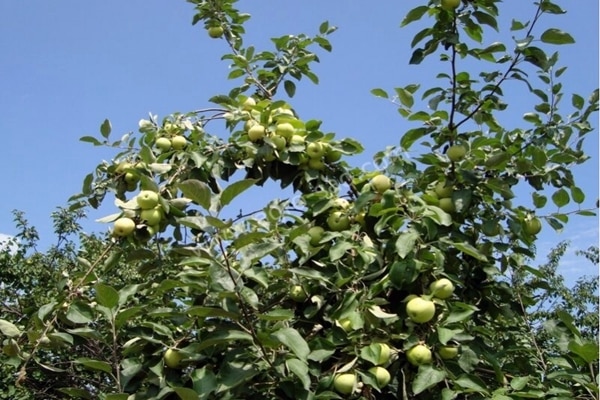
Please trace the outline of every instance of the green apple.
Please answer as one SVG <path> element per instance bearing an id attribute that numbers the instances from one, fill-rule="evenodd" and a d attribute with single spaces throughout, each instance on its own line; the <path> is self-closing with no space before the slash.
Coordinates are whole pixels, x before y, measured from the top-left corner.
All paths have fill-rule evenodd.
<path id="1" fill-rule="evenodd" d="M 250 120 L 245 121 L 244 125 L 244 129 L 247 133 L 249 131 L 251 127 L 258 124 L 258 122 L 257 121 L 253 119 L 248 119 Z"/>
<path id="2" fill-rule="evenodd" d="M 407 360 L 413 365 L 417 366 L 431 363 L 432 359 L 432 354 L 429 348 L 424 345 L 420 344 L 413 347 L 406 352 Z"/>
<path id="3" fill-rule="evenodd" d="M 441 6 L 443 9 L 451 11 L 454 10 L 460 6 L 461 0 L 441 0 Z"/>
<path id="4" fill-rule="evenodd" d="M 350 221 L 348 216 L 344 213 L 340 211 L 336 211 L 331 213 L 327 219 L 327 223 L 329 227 L 332 231 L 342 231 L 348 229 L 350 225 Z"/>
<path id="5" fill-rule="evenodd" d="M 325 154 L 325 158 L 328 163 L 334 163 L 340 160 L 342 156 L 342 154 L 340 151 L 331 149 L 332 148 L 328 148 Z"/>
<path id="6" fill-rule="evenodd" d="M 350 207 L 350 202 L 347 200 L 343 198 L 336 198 L 333 203 L 333 207 L 337 209 L 344 210 L 349 209 Z"/>
<path id="7" fill-rule="evenodd" d="M 441 278 L 431 283 L 429 288 L 432 294 L 437 298 L 442 299 L 446 299 L 452 296 L 455 288 L 453 283 L 449 279 L 445 278 Z"/>
<path id="8" fill-rule="evenodd" d="M 296 302 L 303 302 L 307 299 L 307 295 L 305 291 L 301 285 L 294 285 L 289 289 L 289 294 L 290 298 Z"/>
<path id="9" fill-rule="evenodd" d="M 163 214 L 162 210 L 160 206 L 150 209 L 143 209 L 140 213 L 140 219 L 146 222 L 147 225 L 155 225 L 159 223 L 162 219 L 163 218 Z"/>
<path id="10" fill-rule="evenodd" d="M 129 184 L 132 183 L 137 183 L 137 182 L 139 179 L 137 175 L 133 173 L 129 172 L 126 172 L 124 176 L 124 178 L 125 182 Z"/>
<path id="11" fill-rule="evenodd" d="M 158 205 L 159 199 L 158 193 L 150 190 L 142 190 L 136 197 L 136 202 L 142 209 L 147 210 L 152 209 Z"/>
<path id="12" fill-rule="evenodd" d="M 168 349 L 167 349 L 163 355 L 163 358 L 166 365 L 170 368 L 178 368 L 180 365 L 181 361 L 183 358 L 183 356 L 178 349 L 170 348 Z"/>
<path id="13" fill-rule="evenodd" d="M 368 372 L 375 376 L 379 388 L 382 388 L 389 384 L 391 380 L 391 376 L 388 370 L 380 366 L 376 366 L 369 369 Z"/>
<path id="14" fill-rule="evenodd" d="M 458 346 L 453 346 L 445 345 L 447 346 L 442 346 L 438 348 L 437 352 L 440 357 L 445 360 L 451 359 L 455 358 L 458 354 L 459 350 Z"/>
<path id="15" fill-rule="evenodd" d="M 134 231 L 135 227 L 135 222 L 131 218 L 123 217 L 118 219 L 114 222 L 113 233 L 116 236 L 121 237 L 125 237 L 130 235 Z"/>
<path id="16" fill-rule="evenodd" d="M 273 135 L 271 138 L 271 141 L 277 150 L 280 151 L 284 149 L 285 149 L 287 142 L 286 144 L 286 139 L 281 136 L 277 135 Z"/>
<path id="17" fill-rule="evenodd" d="M 436 184 L 436 185 L 434 189 L 435 193 L 437 194 L 440 199 L 443 198 L 447 198 L 452 196 L 454 189 L 452 186 L 446 186 L 446 182 L 445 181 L 441 181 Z"/>
<path id="18" fill-rule="evenodd" d="M 381 194 L 382 194 L 386 191 L 391 188 L 392 184 L 391 179 L 384 175 L 378 175 L 374 177 L 373 177 L 370 182 L 371 187 L 377 192 Z"/>
<path id="19" fill-rule="evenodd" d="M 446 153 L 448 157 L 452 162 L 456 162 L 461 160 L 465 157 L 466 153 L 466 147 L 462 145 L 453 145 L 448 148 L 448 149 Z"/>
<path id="20" fill-rule="evenodd" d="M 289 141 L 292 137 L 294 134 L 295 130 L 294 126 L 291 123 L 285 122 L 276 125 L 276 128 L 275 133 L 280 136 L 284 137 L 285 139 Z"/>
<path id="21" fill-rule="evenodd" d="M 325 150 L 322 144 L 318 142 L 312 142 L 307 145 L 306 152 L 309 157 L 313 159 L 318 159 L 322 158 L 325 154 Z"/>
<path id="22" fill-rule="evenodd" d="M 181 150 L 186 147 L 187 143 L 186 137 L 179 135 L 172 138 L 171 141 L 172 148 L 176 150 Z"/>
<path id="23" fill-rule="evenodd" d="M 292 135 L 291 139 L 290 140 L 290 145 L 303 145 L 305 142 L 305 137 L 298 135 Z"/>
<path id="24" fill-rule="evenodd" d="M 120 174 L 124 173 L 127 169 L 133 168 L 133 166 L 131 163 L 127 162 L 122 162 L 118 164 L 115 170 L 116 173 Z"/>
<path id="25" fill-rule="evenodd" d="M 389 346 L 385 343 L 378 343 L 380 348 L 380 351 L 378 360 L 376 364 L 377 365 L 382 365 L 386 364 L 389 360 L 391 355 L 391 350 Z"/>
<path id="26" fill-rule="evenodd" d="M 242 105 L 242 108 L 247 111 L 251 110 L 256 104 L 255 98 L 249 97 L 245 99 Z"/>
<path id="27" fill-rule="evenodd" d="M 256 124 L 251 127 L 248 131 L 248 135 L 249 139 L 253 142 L 255 142 L 262 139 L 265 135 L 265 127 L 259 124 Z"/>
<path id="28" fill-rule="evenodd" d="M 343 373 L 335 376 L 333 384 L 336 391 L 342 394 L 346 394 L 347 395 L 353 393 L 354 390 L 357 383 L 356 375 L 352 373 Z"/>
<path id="29" fill-rule="evenodd" d="M 500 232 L 500 225 L 498 221 L 492 220 L 486 220 L 482 225 L 481 230 L 486 236 L 491 237 L 497 236 Z"/>
<path id="30" fill-rule="evenodd" d="M 523 227 L 524 231 L 529 235 L 536 235 L 541 231 L 542 227 L 541 222 L 538 218 L 534 217 L 529 219 L 525 220 Z"/>
<path id="31" fill-rule="evenodd" d="M 211 38 L 218 38 L 222 36 L 224 32 L 224 29 L 220 26 L 214 26 L 208 28 L 208 33 Z"/>
<path id="32" fill-rule="evenodd" d="M 317 171 L 321 171 L 325 169 L 325 164 L 321 159 L 311 158 L 308 161 L 308 166 L 309 168 Z"/>
<path id="33" fill-rule="evenodd" d="M 169 151 L 167 150 L 171 149 L 172 143 L 168 138 L 162 137 L 160 138 L 158 138 L 155 142 L 156 147 L 160 150 L 163 151 Z"/>
<path id="34" fill-rule="evenodd" d="M 454 202 L 452 198 L 451 197 L 447 197 L 445 198 L 440 198 L 439 201 L 438 206 L 443 210 L 448 213 L 454 213 L 456 210 Z"/>
<path id="35" fill-rule="evenodd" d="M 310 236 L 310 240 L 309 243 L 313 246 L 318 246 L 320 241 L 324 235 L 325 231 L 322 227 L 318 226 L 312 226 L 308 231 L 308 235 Z"/>
<path id="36" fill-rule="evenodd" d="M 430 321 L 433 317 L 435 313 L 435 305 L 433 301 L 425 299 L 421 297 L 416 297 L 407 302 L 406 307 L 406 311 L 411 320 L 417 323 L 424 323 Z"/>
<path id="37" fill-rule="evenodd" d="M 352 331 L 353 327 L 352 322 L 351 320 L 347 318 L 344 318 L 338 321 L 337 320 L 337 325 L 341 327 L 345 332 L 349 332 Z"/>
<path id="38" fill-rule="evenodd" d="M 365 222 L 366 214 L 364 211 L 360 211 L 362 212 L 357 213 L 355 217 L 354 216 L 354 221 L 362 226 Z"/>

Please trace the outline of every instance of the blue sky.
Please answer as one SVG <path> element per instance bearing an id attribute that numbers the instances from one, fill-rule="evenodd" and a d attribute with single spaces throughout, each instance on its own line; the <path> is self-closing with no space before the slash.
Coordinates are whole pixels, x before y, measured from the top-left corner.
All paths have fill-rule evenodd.
<path id="1" fill-rule="evenodd" d="M 209 39 L 202 26 L 191 26 L 192 6 L 184 1 L 108 0 L 97 2 L 63 0 L 59 2 L 0 1 L 0 129 L 2 140 L 2 195 L 0 199 L 0 233 L 15 233 L 10 210 L 21 209 L 41 233 L 43 245 L 53 243 L 49 214 L 80 190 L 83 177 L 103 159 L 111 159 L 114 152 L 77 141 L 83 135 L 97 135 L 100 123 L 106 118 L 111 119 L 114 137 L 137 129 L 137 121 L 151 113 L 161 116 L 177 111 L 187 111 L 209 105 L 207 100 L 213 95 L 227 92 L 235 83 L 227 80 L 227 63 L 219 60 L 225 49 L 223 42 Z M 379 87 L 388 89 L 416 82 L 428 87 L 443 66 L 433 58 L 419 66 L 409 66 L 410 41 L 419 28 L 416 24 L 400 30 L 399 24 L 406 12 L 425 1 L 382 1 L 370 6 L 365 2 L 341 0 L 291 2 L 286 0 L 239 1 L 238 6 L 253 16 L 247 26 L 246 43 L 260 47 L 269 46 L 269 37 L 293 33 L 316 33 L 320 22 L 327 20 L 340 29 L 331 36 L 333 54 L 321 53 L 321 63 L 314 68 L 321 80 L 319 87 L 307 82 L 301 83 L 292 104 L 303 118 L 323 119 L 323 130 L 358 139 L 366 145 L 365 153 L 350 162 L 358 166 L 369 162 L 373 153 L 391 144 L 397 144 L 402 132 L 416 126 L 401 119 L 393 105 L 370 95 L 369 90 Z M 568 10 L 567 17 L 546 16 L 540 28 L 555 26 L 572 33 L 578 43 L 560 47 L 562 64 L 570 66 L 563 78 L 567 106 L 572 92 L 587 96 L 591 90 L 598 87 L 598 2 L 573 2 L 564 0 L 557 2 Z M 571 239 L 576 249 L 598 243 L 598 219 L 575 217 L 562 234 L 557 235 L 546 224 L 538 244 L 538 253 L 543 256 L 558 240 Z M 585 206 L 592 206 L 598 195 L 598 134 L 596 130 L 588 142 L 588 151 L 593 157 L 588 164 L 575 172 L 588 196 Z M 506 28 L 511 18 L 527 21 L 533 12 L 531 1 L 513 1 L 504 2 L 502 22 Z M 503 122 L 510 126 L 524 126 L 519 119 L 529 105 L 519 91 L 512 94 L 505 92 L 510 107 Z M 94 219 L 111 212 L 91 213 L 84 226 L 87 231 L 104 230 L 106 226 L 95 223 Z M 577 274 L 598 272 L 582 269 L 588 265 L 574 261 L 567 272 Z M 264 189 L 262 194 L 267 198 L 281 195 Z M 499 37 L 491 35 L 488 44 Z M 510 45 L 510 35 L 503 38 Z"/>

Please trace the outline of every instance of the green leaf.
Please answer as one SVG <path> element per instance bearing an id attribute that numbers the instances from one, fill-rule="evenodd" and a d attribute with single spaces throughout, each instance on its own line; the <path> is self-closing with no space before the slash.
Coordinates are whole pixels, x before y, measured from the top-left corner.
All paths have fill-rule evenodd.
<path id="1" fill-rule="evenodd" d="M 0 319 L 0 330 L 2 334 L 10 338 L 16 337 L 20 336 L 21 332 L 15 325 L 8 321 Z"/>
<path id="2" fill-rule="evenodd" d="M 79 358 L 75 360 L 75 363 L 80 364 L 87 368 L 87 369 L 101 371 L 105 372 L 110 373 L 112 372 L 112 368 L 110 364 L 106 362 L 87 358 Z"/>
<path id="3" fill-rule="evenodd" d="M 517 377 L 513 378 L 510 382 L 510 386 L 515 390 L 521 390 L 525 388 L 531 377 L 529 376 L 526 376 L 522 377 Z"/>
<path id="4" fill-rule="evenodd" d="M 93 314 L 88 306 L 83 304 L 73 303 L 69 308 L 65 317 L 70 321 L 76 324 L 85 324 L 89 323 L 93 321 Z"/>
<path id="5" fill-rule="evenodd" d="M 407 90 L 403 88 L 396 88 L 395 90 L 402 105 L 406 106 L 408 108 L 412 107 L 414 104 L 414 99 L 412 93 L 411 93 Z"/>
<path id="6" fill-rule="evenodd" d="M 79 139 L 79 140 L 83 142 L 86 142 L 94 144 L 95 146 L 99 146 L 102 145 L 102 142 L 91 136 L 84 136 Z"/>
<path id="7" fill-rule="evenodd" d="M 413 282 L 416 280 L 419 274 L 419 269 L 413 258 L 408 259 L 400 260 L 393 263 L 390 269 L 389 277 L 390 281 L 395 287 L 400 288 Z"/>
<path id="8" fill-rule="evenodd" d="M 271 335 L 281 343 L 287 347 L 301 360 L 305 361 L 310 353 L 310 349 L 304 338 L 300 335 L 298 331 L 292 328 L 282 328 Z"/>
<path id="9" fill-rule="evenodd" d="M 546 205 L 547 201 L 547 197 L 543 195 L 538 194 L 537 192 L 533 192 L 532 194 L 533 202 L 536 208 L 542 208 Z"/>
<path id="10" fill-rule="evenodd" d="M 211 393 L 217 388 L 217 379 L 213 371 L 205 366 L 195 370 L 191 374 L 191 379 L 193 383 L 193 388 L 199 395 L 199 400 L 205 400 L 209 398 Z"/>
<path id="11" fill-rule="evenodd" d="M 125 393 L 121 393 L 117 394 L 108 394 L 105 396 L 105 400 L 126 400 L 128 399 L 130 395 Z"/>
<path id="12" fill-rule="evenodd" d="M 555 205 L 560 208 L 568 204 L 570 200 L 570 198 L 568 192 L 563 188 L 562 188 L 558 190 L 552 195 L 552 199 Z"/>
<path id="13" fill-rule="evenodd" d="M 420 365 L 418 372 L 412 383 L 412 390 L 415 395 L 420 393 L 436 385 L 445 379 L 446 375 L 445 371 L 435 369 L 435 368 L 429 365 Z"/>
<path id="14" fill-rule="evenodd" d="M 599 348 L 598 344 L 590 341 L 587 341 L 579 344 L 577 340 L 571 340 L 568 345 L 568 349 L 582 358 L 587 363 L 591 363 L 598 360 L 600 348 Z"/>
<path id="15" fill-rule="evenodd" d="M 484 382 L 476 376 L 472 375 L 462 375 L 453 381 L 455 384 L 465 389 L 470 389 L 483 394 L 489 396 L 489 393 Z"/>
<path id="16" fill-rule="evenodd" d="M 541 40 L 546 43 L 559 45 L 564 44 L 570 44 L 575 43 L 574 38 L 568 33 L 558 29 L 550 28 L 545 31 L 541 36 Z"/>
<path id="17" fill-rule="evenodd" d="M 217 317 L 226 318 L 234 320 L 238 320 L 240 318 L 239 314 L 229 311 L 224 310 L 221 308 L 216 307 L 200 306 L 192 306 L 185 312 L 191 316 L 206 317 L 210 317 L 214 318 Z"/>
<path id="18" fill-rule="evenodd" d="M 198 400 L 199 396 L 199 394 L 194 390 L 189 388 L 179 387 L 172 387 L 173 391 L 177 394 L 180 399 L 185 400 Z"/>
<path id="19" fill-rule="evenodd" d="M 105 119 L 101 125 L 100 130 L 101 134 L 104 138 L 108 138 L 112 130 L 110 121 L 107 119 Z"/>
<path id="20" fill-rule="evenodd" d="M 473 257 L 480 261 L 487 261 L 487 257 L 479 251 L 479 250 L 468 243 L 458 242 L 450 242 L 450 244 L 460 251 Z M 443 241 L 447 242 L 447 241 L 443 239 Z"/>
<path id="21" fill-rule="evenodd" d="M 266 313 L 258 314 L 258 318 L 262 320 L 271 321 L 281 321 L 290 320 L 294 318 L 294 312 L 290 309 L 275 309 Z"/>
<path id="22" fill-rule="evenodd" d="M 204 183 L 198 180 L 191 179 L 179 183 L 178 188 L 182 191 L 183 195 L 202 207 L 207 210 L 210 208 L 211 200 L 211 191 L 209 187 Z"/>
<path id="23" fill-rule="evenodd" d="M 585 103 L 585 101 L 583 97 L 579 95 L 575 94 L 573 94 L 572 97 L 572 105 L 579 110 L 580 110 L 584 107 Z"/>
<path id="24" fill-rule="evenodd" d="M 410 10 L 401 22 L 400 27 L 404 27 L 412 22 L 419 20 L 429 9 L 429 8 L 430 7 L 422 5 L 424 6 L 419 6 Z"/>
<path id="25" fill-rule="evenodd" d="M 389 98 L 387 92 L 382 89 L 378 88 L 374 89 L 372 89 L 371 92 L 373 95 L 387 99 Z"/>
<path id="26" fill-rule="evenodd" d="M 296 89 L 296 85 L 292 81 L 288 80 L 285 80 L 284 83 L 284 88 L 286 92 L 289 97 L 293 97 L 295 94 Z"/>
<path id="27" fill-rule="evenodd" d="M 576 203 L 579 204 L 583 203 L 585 200 L 585 195 L 583 191 L 578 187 L 577 186 L 573 186 L 569 189 L 571 190 L 571 196 Z"/>
<path id="28" fill-rule="evenodd" d="M 419 233 L 414 230 L 410 230 L 400 234 L 397 240 L 395 245 L 398 255 L 403 259 L 411 252 L 412 252 L 415 246 L 416 242 L 419 237 Z"/>
<path id="29" fill-rule="evenodd" d="M 94 287 L 96 295 L 96 301 L 101 305 L 106 307 L 110 309 L 114 309 L 118 306 L 119 300 L 119 293 L 113 288 L 107 285 L 101 283 L 97 283 Z"/>
<path id="30" fill-rule="evenodd" d="M 304 389 L 308 390 L 310 386 L 311 382 L 308 372 L 308 365 L 304 362 L 300 360 L 295 358 L 290 359 L 286 360 L 286 366 L 290 372 L 291 372 L 299 378 L 303 385 Z"/>
<path id="31" fill-rule="evenodd" d="M 452 340 L 457 334 L 463 332 L 463 330 L 461 329 L 453 329 L 455 330 L 445 328 L 443 327 L 438 327 L 437 330 L 438 339 L 441 344 L 444 345 L 448 343 L 448 341 Z"/>
<path id="32" fill-rule="evenodd" d="M 403 150 L 409 150 L 413 143 L 419 139 L 427 134 L 431 130 L 427 128 L 422 127 L 418 128 L 414 128 L 409 130 L 401 137 L 400 144 Z"/>
<path id="33" fill-rule="evenodd" d="M 234 79 L 243 76 L 245 73 L 246 72 L 242 69 L 233 69 L 228 75 L 227 79 Z"/>
<path id="34" fill-rule="evenodd" d="M 59 388 L 58 391 L 67 395 L 72 398 L 91 399 L 93 398 L 91 394 L 86 390 L 85 389 L 73 388 Z"/>
<path id="35" fill-rule="evenodd" d="M 220 195 L 219 199 L 221 207 L 223 207 L 231 203 L 232 200 L 249 188 L 256 184 L 258 180 L 252 179 L 243 179 L 245 180 L 238 181 L 230 185 L 224 189 Z"/>

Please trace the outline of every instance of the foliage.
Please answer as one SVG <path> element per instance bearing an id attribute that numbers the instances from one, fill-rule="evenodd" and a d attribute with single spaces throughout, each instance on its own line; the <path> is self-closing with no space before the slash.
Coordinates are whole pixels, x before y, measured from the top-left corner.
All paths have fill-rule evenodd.
<path id="1" fill-rule="evenodd" d="M 55 219 L 59 245 L 47 254 L 35 253 L 36 234 L 17 213 L 21 233 L 18 253 L 3 252 L 8 268 L 0 280 L 11 295 L 2 303 L 3 370 L 12 398 L 184 399 L 286 398 L 295 399 L 378 398 L 453 399 L 598 398 L 597 363 L 587 319 L 570 320 L 566 311 L 573 300 L 563 289 L 541 295 L 564 299 L 567 308 L 556 312 L 559 322 L 544 328 L 550 339 L 530 330 L 542 314 L 526 310 L 541 303 L 537 292 L 526 289 L 528 281 L 537 290 L 556 282 L 552 267 L 536 269 L 528 265 L 542 220 L 559 230 L 572 214 L 595 215 L 582 207 L 586 197 L 576 183 L 571 168 L 585 161 L 584 138 L 592 129 L 588 118 L 598 109 L 598 89 L 587 98 L 572 94 L 569 115 L 559 114 L 558 104 L 564 95 L 560 78 L 566 67 L 558 67 L 558 55 L 538 46 L 572 43 L 570 34 L 552 28 L 538 34 L 537 23 L 546 14 L 565 14 L 557 4 L 543 0 L 529 22 L 513 20 L 514 52 L 504 43 L 483 44 L 487 29 L 499 30 L 497 0 L 464 1 L 457 10 L 442 8 L 436 0 L 412 9 L 402 22 L 402 26 L 428 18 L 433 24 L 414 35 L 412 65 L 438 54 L 446 72 L 439 73 L 440 85 L 422 90 L 416 82 L 394 89 L 393 101 L 402 117 L 418 125 L 405 133 L 398 144 L 374 155 L 382 171 L 367 173 L 351 166 L 348 157 L 363 150 L 360 142 L 320 131 L 321 120 L 300 117 L 279 89 L 292 99 L 303 76 L 318 84 L 310 65 L 320 60 L 312 48 L 332 49 L 328 37 L 336 28 L 322 22 L 317 35 L 288 35 L 273 39 L 274 51 L 259 51 L 243 44 L 244 24 L 250 16 L 236 9 L 234 1 L 190 0 L 196 11 L 193 23 L 203 22 L 206 29 L 221 27 L 232 66 L 228 78 L 243 80 L 228 93 L 211 97 L 214 107 L 139 121 L 139 132 L 112 142 L 110 121 L 102 123 L 99 138 L 87 136 L 81 140 L 118 149 L 113 161 L 102 163 L 85 178 L 81 194 L 71 197 L 71 206 Z M 126 227 L 109 237 L 82 237 L 79 249 L 68 239 L 84 206 L 98 207 L 112 194 L 118 211 L 100 221 Z M 519 80 L 538 102 L 524 117 L 525 127 L 508 129 L 501 125 L 505 81 Z M 277 181 L 292 197 L 272 200 L 258 210 L 230 211 L 253 187 Z M 417 295 L 435 310 L 432 317 L 409 317 L 405 304 Z M 534 191 L 531 203 L 513 204 L 515 189 L 524 182 Z M 429 285 L 443 277 L 452 282 L 454 290 L 442 296 Z M 356 377 L 350 388 L 333 388 L 334 377 L 349 373 Z M 427 149 L 415 162 L 402 157 L 401 152 L 420 144 Z M 469 58 L 491 69 L 474 76 L 465 69 Z M 442 347 L 459 348 L 458 358 L 443 357 Z M 549 198 L 558 209 L 553 213 L 540 215 Z M 376 364 L 385 367 L 391 379 L 373 374 Z M 392 179 L 390 188 L 385 180 L 371 181 L 381 173 Z M 390 98 L 385 89 L 373 89 L 375 96 Z M 229 134 L 219 135 L 218 123 L 223 123 Z M 418 345 L 419 357 L 406 357 Z M 572 202 L 578 206 L 571 212 L 563 208 Z"/>

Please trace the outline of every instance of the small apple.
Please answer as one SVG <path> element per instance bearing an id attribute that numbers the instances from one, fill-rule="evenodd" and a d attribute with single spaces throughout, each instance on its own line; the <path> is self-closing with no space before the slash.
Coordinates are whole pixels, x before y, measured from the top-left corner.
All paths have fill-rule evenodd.
<path id="1" fill-rule="evenodd" d="M 322 227 L 318 226 L 312 226 L 308 231 L 308 235 L 310 236 L 310 240 L 309 243 L 313 246 L 318 246 L 320 241 L 324 235 L 325 231 Z"/>
<path id="2" fill-rule="evenodd" d="M 220 26 L 213 26 L 208 28 L 208 33 L 210 37 L 215 39 L 220 37 L 223 35 L 224 31 L 224 29 Z"/>
<path id="3" fill-rule="evenodd" d="M 258 122 L 257 121 L 253 119 L 248 119 L 250 120 L 245 121 L 244 125 L 244 129 L 246 132 L 250 130 L 251 127 L 258 124 Z"/>
<path id="4" fill-rule="evenodd" d="M 297 135 L 292 135 L 291 139 L 290 140 L 290 145 L 303 145 L 305 141 L 305 139 L 303 136 Z"/>
<path id="5" fill-rule="evenodd" d="M 391 376 L 388 370 L 380 366 L 376 366 L 369 369 L 368 372 L 375 376 L 379 388 L 382 388 L 389 384 L 391 380 Z"/>
<path id="6" fill-rule="evenodd" d="M 334 163 L 340 160 L 342 156 L 342 154 L 340 151 L 331 149 L 332 148 L 328 148 L 325 154 L 325 158 L 328 163 Z"/>
<path id="7" fill-rule="evenodd" d="M 461 0 L 441 0 L 441 7 L 446 10 L 452 11 L 459 7 Z"/>
<path id="8" fill-rule="evenodd" d="M 415 297 L 409 301 L 406 305 L 406 311 L 411 320 L 417 323 L 424 323 L 430 321 L 433 317 L 435 313 L 435 305 L 433 301 L 425 299 L 421 297 Z"/>
<path id="9" fill-rule="evenodd" d="M 413 365 L 417 366 L 431 363 L 432 359 L 432 354 L 430 350 L 424 345 L 420 344 L 413 347 L 406 352 L 407 360 Z"/>
<path id="10" fill-rule="evenodd" d="M 445 345 L 447 346 L 442 346 L 438 348 L 437 352 L 440 357 L 445 360 L 451 359 L 455 358 L 458 354 L 459 350 L 458 346 L 451 346 Z"/>
<path id="11" fill-rule="evenodd" d="M 440 198 L 439 201 L 438 206 L 443 210 L 448 213 L 454 213 L 456 210 L 454 202 L 452 198 L 451 197 L 447 197 L 445 198 Z"/>
<path id="12" fill-rule="evenodd" d="M 325 153 L 325 150 L 321 143 L 317 142 L 312 142 L 307 145 L 306 152 L 309 157 L 313 159 L 319 159 L 323 157 Z"/>
<path id="13" fill-rule="evenodd" d="M 134 231 L 135 227 L 135 222 L 131 218 L 123 217 L 118 219 L 114 222 L 113 233 L 116 236 L 121 237 L 125 237 L 130 235 Z"/>
<path id="14" fill-rule="evenodd" d="M 160 207 L 154 207 L 156 208 L 148 209 L 143 209 L 140 213 L 140 219 L 144 221 L 149 225 L 155 225 L 159 223 L 162 219 L 163 215 L 162 211 Z"/>
<path id="15" fill-rule="evenodd" d="M 334 378 L 334 382 L 333 382 L 335 390 L 342 394 L 350 394 L 354 391 L 357 381 L 355 374 L 351 373 L 344 373 L 338 375 Z"/>
<path id="16" fill-rule="evenodd" d="M 278 135 L 284 137 L 287 141 L 291 140 L 293 135 L 294 135 L 295 129 L 293 125 L 287 122 L 283 122 L 285 123 L 281 123 L 277 124 L 275 132 Z"/>
<path id="17" fill-rule="evenodd" d="M 249 139 L 253 142 L 255 142 L 262 139 L 265 135 L 265 127 L 259 124 L 256 124 L 251 127 L 248 131 L 248 135 Z"/>
<path id="18" fill-rule="evenodd" d="M 370 184 L 373 189 L 380 194 L 382 194 L 386 191 L 391 188 L 392 184 L 391 180 L 386 176 L 384 175 L 377 175 L 371 179 Z"/>
<path id="19" fill-rule="evenodd" d="M 131 163 L 127 162 L 122 162 L 118 164 L 115 170 L 116 173 L 120 174 L 124 173 L 127 169 L 133 168 L 133 166 Z"/>
<path id="20" fill-rule="evenodd" d="M 307 299 L 307 295 L 302 286 L 300 285 L 295 285 L 291 287 L 289 291 L 289 295 L 292 300 L 296 302 L 303 302 Z"/>
<path id="21" fill-rule="evenodd" d="M 170 368 L 178 368 L 180 365 L 182 358 L 183 360 L 183 355 L 180 353 L 178 349 L 170 348 L 168 349 L 167 349 L 163 355 L 163 358 L 166 365 Z"/>
<path id="22" fill-rule="evenodd" d="M 350 202 L 347 200 L 343 198 L 336 198 L 333 203 L 333 207 L 337 209 L 344 210 L 349 209 L 350 207 Z"/>
<path id="23" fill-rule="evenodd" d="M 156 147 L 160 150 L 163 151 L 169 151 L 167 150 L 171 149 L 172 143 L 168 138 L 162 137 L 160 138 L 158 138 L 155 142 Z"/>
<path id="24" fill-rule="evenodd" d="M 245 99 L 242 105 L 242 108 L 247 111 L 251 110 L 256 104 L 255 98 L 249 97 Z"/>
<path id="25" fill-rule="evenodd" d="M 275 135 L 271 137 L 271 141 L 277 150 L 280 151 L 284 149 L 285 149 L 287 143 L 286 142 L 285 138 L 282 138 L 284 137 L 277 135 Z"/>
<path id="26" fill-rule="evenodd" d="M 272 111 L 272 115 L 275 119 L 283 117 L 291 118 L 295 118 L 295 116 L 292 110 L 287 108 L 280 107 Z"/>
<path id="27" fill-rule="evenodd" d="M 329 227 L 332 231 L 342 231 L 348 229 L 350 225 L 350 221 L 347 215 L 340 211 L 336 211 L 331 213 L 327 219 L 327 223 Z"/>
<path id="28" fill-rule="evenodd" d="M 355 217 L 354 216 L 354 221 L 362 226 L 363 226 L 365 222 L 366 214 L 364 211 L 360 211 L 362 212 L 357 213 Z"/>
<path id="29" fill-rule="evenodd" d="M 311 158 L 308 161 L 308 166 L 309 168 L 317 171 L 321 171 L 325 169 L 325 164 L 321 159 Z"/>
<path id="30" fill-rule="evenodd" d="M 441 181 L 436 184 L 436 185 L 434 189 L 435 192 L 441 200 L 441 198 L 446 198 L 451 197 L 454 190 L 455 189 L 451 186 L 446 186 L 446 182 L 445 181 Z"/>
<path id="31" fill-rule="evenodd" d="M 536 235 L 541 231 L 542 227 L 541 222 L 538 218 L 534 217 L 533 218 L 525 220 L 523 227 L 524 230 L 526 234 L 531 235 Z"/>
<path id="32" fill-rule="evenodd" d="M 176 150 L 181 150 L 186 147 L 187 143 L 186 137 L 179 135 L 172 138 L 171 141 L 172 148 Z"/>
<path id="33" fill-rule="evenodd" d="M 378 343 L 380 348 L 380 351 L 378 360 L 376 365 L 382 365 L 386 364 L 389 360 L 391 355 L 391 350 L 389 346 L 385 343 Z"/>
<path id="34" fill-rule="evenodd" d="M 466 154 L 466 147 L 462 145 L 453 145 L 448 148 L 448 149 L 446 153 L 448 157 L 452 162 L 456 162 L 462 160 Z"/>
<path id="35" fill-rule="evenodd" d="M 341 327 L 345 332 L 349 332 L 353 330 L 352 322 L 351 320 L 347 318 L 340 319 L 342 320 L 337 321 L 337 325 Z"/>
<path id="36" fill-rule="evenodd" d="M 158 195 L 156 192 L 149 190 L 142 190 L 136 197 L 136 202 L 142 209 L 147 210 L 152 209 L 158 205 L 159 199 Z"/>
<path id="37" fill-rule="evenodd" d="M 452 296 L 455 288 L 453 283 L 449 279 L 445 278 L 441 278 L 431 283 L 429 288 L 431 292 L 436 298 L 441 299 L 446 299 Z"/>
<path id="38" fill-rule="evenodd" d="M 139 179 L 137 175 L 133 173 L 129 172 L 126 172 L 124 176 L 124 179 L 127 184 L 133 183 L 137 183 L 137 182 Z"/>

